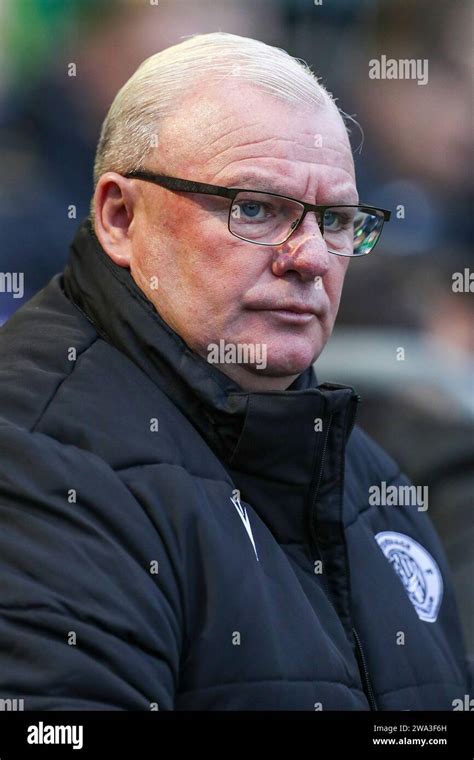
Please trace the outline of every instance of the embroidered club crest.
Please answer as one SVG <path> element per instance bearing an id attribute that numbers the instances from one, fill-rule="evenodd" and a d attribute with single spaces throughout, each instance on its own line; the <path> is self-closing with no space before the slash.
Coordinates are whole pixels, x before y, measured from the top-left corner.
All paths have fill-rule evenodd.
<path id="1" fill-rule="evenodd" d="M 375 535 L 376 541 L 403 584 L 408 596 L 421 620 L 428 622 L 436 622 L 443 594 L 443 579 L 438 566 L 431 554 L 415 540 L 404 534 L 390 531 L 383 531 Z"/>

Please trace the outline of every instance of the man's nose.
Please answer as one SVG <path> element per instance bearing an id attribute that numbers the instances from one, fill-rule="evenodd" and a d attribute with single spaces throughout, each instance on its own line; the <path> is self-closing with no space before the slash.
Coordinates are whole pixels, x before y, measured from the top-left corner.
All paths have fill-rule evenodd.
<path id="1" fill-rule="evenodd" d="M 313 279 L 317 276 L 323 277 L 329 269 L 331 255 L 328 251 L 314 213 L 309 212 L 301 224 L 291 237 L 283 245 L 275 247 L 275 253 L 272 265 L 272 270 L 275 275 L 281 276 L 288 271 L 296 271 L 305 281 Z"/>

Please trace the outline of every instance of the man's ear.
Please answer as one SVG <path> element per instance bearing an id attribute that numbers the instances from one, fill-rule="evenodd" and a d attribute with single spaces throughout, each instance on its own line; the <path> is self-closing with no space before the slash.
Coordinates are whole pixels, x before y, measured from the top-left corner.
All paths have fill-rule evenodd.
<path id="1" fill-rule="evenodd" d="M 115 172 L 106 172 L 99 178 L 94 195 L 94 230 L 99 241 L 104 250 L 117 265 L 124 267 L 130 267 L 132 249 L 131 251 L 130 227 L 133 221 L 138 190 L 132 180 L 126 178 Z"/>

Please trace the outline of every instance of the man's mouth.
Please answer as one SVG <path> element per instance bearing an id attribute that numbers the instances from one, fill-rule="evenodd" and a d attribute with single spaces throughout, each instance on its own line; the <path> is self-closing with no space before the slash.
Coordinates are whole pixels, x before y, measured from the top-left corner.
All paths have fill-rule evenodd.
<path id="1" fill-rule="evenodd" d="M 299 312 L 294 310 L 282 309 L 271 309 L 267 310 L 273 317 L 273 314 L 276 318 L 286 322 L 297 324 L 305 324 L 310 322 L 315 319 L 315 314 L 312 312 Z"/>
<path id="2" fill-rule="evenodd" d="M 283 321 L 295 324 L 305 324 L 311 322 L 317 315 L 316 309 L 309 305 L 297 303 L 273 304 L 265 304 L 257 305 L 250 307 L 253 310 L 268 312 L 269 315 Z"/>

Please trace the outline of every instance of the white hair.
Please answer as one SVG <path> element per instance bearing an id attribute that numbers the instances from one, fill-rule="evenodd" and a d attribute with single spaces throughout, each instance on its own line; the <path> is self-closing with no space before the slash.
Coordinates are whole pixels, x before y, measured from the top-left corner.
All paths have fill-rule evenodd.
<path id="1" fill-rule="evenodd" d="M 332 97 L 306 63 L 291 56 L 285 51 L 256 40 L 222 32 L 215 32 L 193 36 L 146 59 L 118 92 L 103 123 L 97 148 L 94 166 L 94 188 L 102 174 L 108 171 L 123 173 L 144 167 L 148 153 L 156 147 L 160 121 L 180 107 L 185 94 L 191 92 L 197 80 L 208 78 L 219 79 L 232 76 L 256 85 L 265 91 L 286 102 L 320 106 L 326 103 L 335 103 Z M 91 217 L 94 212 L 92 200 Z"/>

